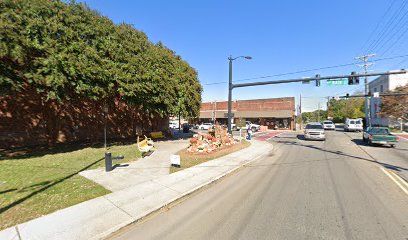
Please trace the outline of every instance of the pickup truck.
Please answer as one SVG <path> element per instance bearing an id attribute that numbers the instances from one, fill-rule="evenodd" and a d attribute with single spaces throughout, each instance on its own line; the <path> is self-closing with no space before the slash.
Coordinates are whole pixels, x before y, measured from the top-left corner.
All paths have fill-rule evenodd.
<path id="1" fill-rule="evenodd" d="M 260 129 L 260 125 L 251 123 L 250 121 L 246 121 L 246 127 L 244 128 L 245 130 L 248 129 L 249 125 L 250 127 L 251 128 L 253 132 L 259 131 Z M 236 124 L 232 124 L 231 127 L 233 131 L 241 129 L 239 128 L 241 127 L 237 127 Z"/>
<path id="2" fill-rule="evenodd" d="M 370 145 L 374 144 L 389 145 L 392 147 L 395 147 L 397 142 L 399 141 L 399 137 L 391 134 L 388 128 L 384 127 L 369 127 L 364 130 L 363 135 L 363 141 L 368 143 Z"/>

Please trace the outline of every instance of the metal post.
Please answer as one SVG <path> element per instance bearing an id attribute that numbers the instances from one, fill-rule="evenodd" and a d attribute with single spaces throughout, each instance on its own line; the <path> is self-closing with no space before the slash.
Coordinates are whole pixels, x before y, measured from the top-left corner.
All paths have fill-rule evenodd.
<path id="1" fill-rule="evenodd" d="M 300 130 L 304 129 L 303 128 L 303 123 L 302 108 L 302 98 L 300 93 L 300 104 L 299 108 L 300 116 Z"/>
<path id="2" fill-rule="evenodd" d="M 232 56 L 231 56 L 228 58 L 229 62 L 229 84 L 228 101 L 228 133 L 232 134 L 231 122 L 232 118 L 232 88 L 233 90 L 232 83 Z"/>
<path id="3" fill-rule="evenodd" d="M 110 152 L 105 152 L 105 171 L 108 172 L 112 170 L 112 156 Z"/>
<path id="4" fill-rule="evenodd" d="M 104 147 L 106 151 L 107 148 L 107 114 L 108 113 L 104 112 Z"/>

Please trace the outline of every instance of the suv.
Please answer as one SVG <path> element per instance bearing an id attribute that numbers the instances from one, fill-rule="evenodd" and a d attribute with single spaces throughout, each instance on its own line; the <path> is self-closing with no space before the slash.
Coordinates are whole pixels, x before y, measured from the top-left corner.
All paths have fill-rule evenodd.
<path id="1" fill-rule="evenodd" d="M 363 131 L 363 126 L 362 119 L 360 118 L 356 119 L 346 119 L 344 127 L 344 131 L 356 131 L 358 132 Z"/>
<path id="2" fill-rule="evenodd" d="M 307 124 L 304 130 L 304 138 L 307 140 L 322 140 L 324 141 L 326 137 L 324 128 L 322 124 L 318 122 L 312 122 L 308 124 Z"/>

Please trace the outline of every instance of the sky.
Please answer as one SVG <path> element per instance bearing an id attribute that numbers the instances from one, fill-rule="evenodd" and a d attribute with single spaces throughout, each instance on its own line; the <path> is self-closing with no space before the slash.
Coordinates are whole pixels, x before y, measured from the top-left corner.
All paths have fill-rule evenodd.
<path id="1" fill-rule="evenodd" d="M 379 72 L 408 67 L 408 0 L 358 0 L 264 1 L 218 0 L 196 1 L 179 0 L 171 1 L 166 0 L 146 1 L 122 0 L 82 0 L 92 9 L 109 18 L 114 22 L 131 24 L 137 29 L 146 33 L 150 41 L 154 43 L 160 41 L 179 55 L 198 71 L 200 81 L 204 89 L 202 96 L 204 102 L 228 100 L 228 57 L 251 56 L 252 60 L 241 58 L 233 61 L 233 81 L 237 83 L 289 79 L 306 77 L 349 74 L 353 71 L 360 72 L 361 68 L 355 65 L 359 63 L 354 57 L 375 52 L 374 63 L 370 68 L 373 72 Z M 319 104 L 324 110 L 327 102 L 327 97 L 343 95 L 365 89 L 362 80 L 359 85 L 349 86 L 328 86 L 322 81 L 320 88 L 312 84 L 293 83 L 289 84 L 270 85 L 233 89 L 233 99 L 255 99 L 281 97 L 296 97 L 297 105 L 302 94 L 302 112 L 317 110 Z M 351 64 L 344 67 L 324 69 L 272 77 L 268 76 L 333 66 Z M 383 59 L 403 55 L 407 56 L 391 59 Z"/>

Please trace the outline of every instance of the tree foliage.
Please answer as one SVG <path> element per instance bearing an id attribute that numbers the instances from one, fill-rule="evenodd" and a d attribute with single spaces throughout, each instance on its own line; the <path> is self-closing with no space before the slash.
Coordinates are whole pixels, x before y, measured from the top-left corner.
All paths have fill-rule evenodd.
<path id="1" fill-rule="evenodd" d="M 302 113 L 303 121 L 304 123 L 313 122 L 321 122 L 327 119 L 327 111 L 323 110 L 316 110 L 312 112 L 304 112 Z"/>
<path id="2" fill-rule="evenodd" d="M 408 121 L 408 96 L 384 96 L 382 97 L 381 98 L 381 111 L 379 114 L 384 117 L 387 116 L 391 116 L 397 118 L 403 118 Z M 408 93 L 408 83 L 407 85 L 398 87 L 393 91 L 390 93 Z"/>
<path id="3" fill-rule="evenodd" d="M 330 102 L 329 116 L 333 118 L 333 121 L 338 122 L 344 122 L 346 118 L 363 118 L 365 114 L 364 113 L 364 98 L 352 98 L 348 99 L 342 99 L 338 100 L 334 99 L 331 99 Z"/>
<path id="4" fill-rule="evenodd" d="M 1 94 L 11 94 L 26 89 L 32 89 L 44 95 L 46 100 L 69 100 L 73 98 L 84 97 L 95 100 L 108 101 L 114 98 L 121 98 L 129 104 L 140 106 L 147 112 L 162 115 L 171 114 L 176 115 L 180 114 L 187 117 L 193 117 L 199 114 L 202 88 L 198 80 L 198 74 L 190 65 L 161 43 L 154 44 L 150 42 L 145 34 L 128 24 L 115 24 L 107 18 L 90 9 L 82 3 L 44 0 L 2 0 L 0 4 L 0 82 Z"/>

